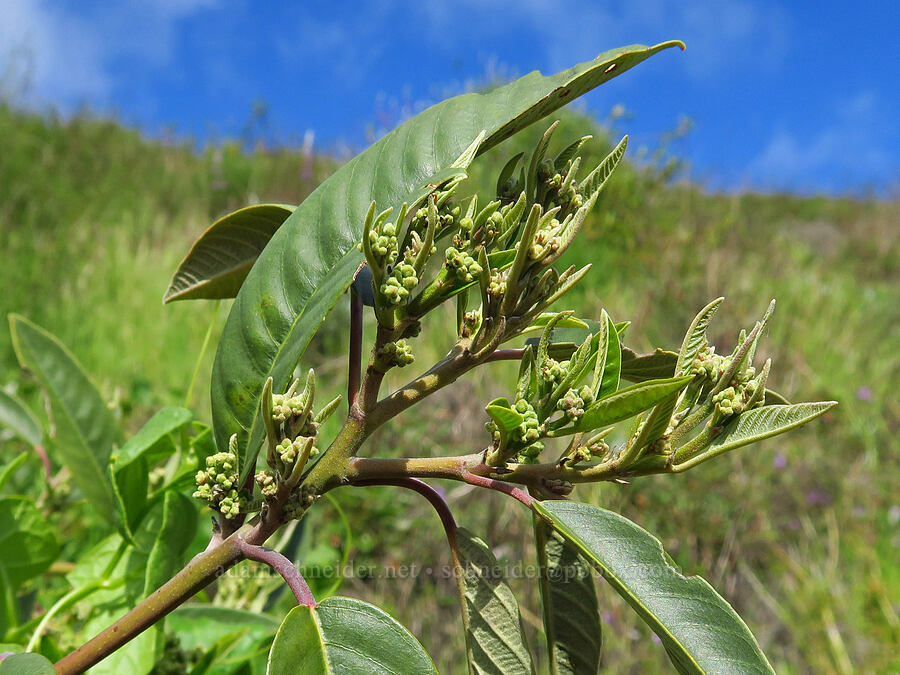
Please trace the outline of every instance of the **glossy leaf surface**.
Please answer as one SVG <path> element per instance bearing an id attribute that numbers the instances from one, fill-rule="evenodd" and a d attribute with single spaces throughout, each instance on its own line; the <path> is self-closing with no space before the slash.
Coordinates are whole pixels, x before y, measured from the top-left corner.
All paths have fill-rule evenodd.
<path id="1" fill-rule="evenodd" d="M 652 407 L 668 397 L 684 388 L 690 381 L 691 377 L 651 380 L 619 390 L 596 401 L 588 407 L 575 426 L 579 430 L 590 430 L 609 425 L 629 418 Z"/>
<path id="2" fill-rule="evenodd" d="M 545 501 L 536 508 L 548 518 L 554 528 L 579 549 L 611 585 L 660 638 L 676 669 L 681 673 L 774 673 L 750 631 L 728 603 L 702 578 L 684 576 L 667 561 L 661 544 L 656 538 L 623 516 L 601 508 L 575 502 Z"/>
<path id="3" fill-rule="evenodd" d="M 189 299 L 222 299 L 235 297 L 255 261 L 278 229 L 293 212 L 295 207 L 277 204 L 261 204 L 246 207 L 225 216 L 213 223 L 194 244 L 174 275 L 163 298 L 163 303 Z"/>
<path id="4" fill-rule="evenodd" d="M 294 212 L 272 238 L 247 277 L 230 312 L 217 352 L 212 383 L 213 421 L 218 448 L 224 448 L 233 432 L 241 436 L 242 474 L 252 470 L 250 456 L 263 435 L 253 427 L 263 383 L 272 376 L 276 391 L 283 389 L 310 340 L 351 281 L 363 257 L 356 248 L 369 204 L 374 200 L 382 208 L 400 205 L 452 164 L 482 131 L 486 132 L 479 154 L 581 95 L 664 49 L 681 44 L 671 41 L 653 47 L 631 46 L 604 53 L 596 59 L 549 77 L 536 72 L 484 94 L 472 93 L 452 98 L 426 110 L 388 134 L 325 180 Z"/>
<path id="5" fill-rule="evenodd" d="M 268 675 L 327 675 L 349 673 L 376 673 L 412 675 L 431 675 L 436 672 L 430 657 L 411 634 L 384 611 L 368 603 L 355 599 L 335 596 L 328 598 L 315 607 L 298 606 L 290 611 L 279 628 L 270 651 L 267 671 Z"/>

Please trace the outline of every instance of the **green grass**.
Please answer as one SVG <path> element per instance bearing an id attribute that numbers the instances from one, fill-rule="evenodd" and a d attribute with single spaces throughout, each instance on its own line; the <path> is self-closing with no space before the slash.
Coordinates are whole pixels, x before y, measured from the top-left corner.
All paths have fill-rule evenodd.
<path id="1" fill-rule="evenodd" d="M 684 571 L 702 573 L 745 616 L 779 673 L 882 672 L 900 669 L 896 510 L 898 405 L 894 390 L 900 369 L 896 352 L 900 328 L 898 203 L 754 194 L 723 196 L 667 180 L 676 164 L 657 156 L 648 167 L 621 166 L 568 261 L 595 264 L 586 281 L 563 304 L 589 317 L 606 308 L 616 320 L 632 320 L 627 342 L 637 347 L 675 346 L 696 310 L 718 294 L 728 299 L 710 331 L 721 352 L 776 297 L 779 304 L 759 356 L 773 358 L 772 385 L 793 400 L 838 399 L 842 405 L 809 427 L 735 453 L 683 475 L 642 479 L 629 486 L 604 485 L 578 489 L 577 497 L 621 511 L 658 535 Z M 0 250 L 0 313 L 20 312 L 57 334 L 79 358 L 133 430 L 160 405 L 182 402 L 212 309 L 208 302 L 160 303 L 168 278 L 194 238 L 219 214 L 254 201 L 299 202 L 335 165 L 329 158 L 316 158 L 311 168 L 293 152 L 244 152 L 234 143 L 197 153 L 188 145 L 151 142 L 116 124 L 83 117 L 64 123 L 0 107 Z M 383 489 L 335 492 L 354 527 L 352 561 L 379 566 L 417 561 L 422 567 L 447 565 L 448 557 L 437 519 L 417 498 Z M 468 377 L 436 396 L 426 415 L 409 414 L 372 438 L 370 454 L 466 453 L 485 443 L 481 403 L 506 392 L 515 366 L 493 363 L 490 377 Z M 341 590 L 382 604 L 418 635 L 445 673 L 461 672 L 462 639 L 452 580 L 421 575 L 411 579 L 347 578 Z M 514 502 L 449 483 L 444 486 L 461 522 L 485 538 L 503 560 L 530 560 L 530 521 Z M 605 663 L 614 672 L 668 672 L 665 654 L 625 606 L 603 588 Z M 343 302 L 304 359 L 332 391 L 342 389 L 346 310 Z M 338 559 L 343 531 L 331 507 L 323 503 L 305 523 L 309 555 L 319 560 Z M 598 135 L 587 147 L 587 163 L 602 156 L 612 140 L 583 116 L 566 115 L 556 137 L 562 142 L 588 132 Z M 415 349 L 420 365 L 440 356 L 449 344 L 452 319 L 448 313 L 435 321 Z M 0 330 L 0 377 L 37 403 L 33 385 L 19 373 L 7 333 Z M 541 613 L 536 589 L 515 578 L 533 647 L 543 650 L 534 618 Z M 487 186 L 512 149 L 507 143 L 478 162 L 472 183 Z M 193 404 L 208 420 L 208 355 Z M 391 376 L 395 386 L 412 373 Z"/>

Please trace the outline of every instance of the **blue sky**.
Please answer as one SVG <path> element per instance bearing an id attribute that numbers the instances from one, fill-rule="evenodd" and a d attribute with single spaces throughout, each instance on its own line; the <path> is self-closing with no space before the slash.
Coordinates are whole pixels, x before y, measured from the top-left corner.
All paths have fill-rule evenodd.
<path id="1" fill-rule="evenodd" d="M 895 1 L 636 0 L 613 2 L 574 0 L 500 2 L 493 0 L 342 2 L 269 2 L 245 0 L 0 0 L 0 91 L 20 105 L 67 114 L 82 107 L 114 116 L 153 135 L 174 134 L 207 142 L 242 133 L 256 101 L 267 103 L 266 135 L 277 142 L 299 144 L 311 130 L 317 147 L 340 153 L 362 148 L 375 134 L 432 103 L 497 76 L 509 77 L 535 70 L 555 72 L 612 47 L 677 38 L 687 42 L 686 52 L 666 51 L 584 98 L 581 105 L 601 120 L 617 105 L 628 112 L 615 122 L 617 131 L 631 133 L 633 147 L 652 146 L 686 116 L 694 125 L 671 149 L 690 163 L 690 177 L 713 189 L 752 189 L 861 194 L 870 191 L 896 197 L 900 191 L 900 8 Z"/>

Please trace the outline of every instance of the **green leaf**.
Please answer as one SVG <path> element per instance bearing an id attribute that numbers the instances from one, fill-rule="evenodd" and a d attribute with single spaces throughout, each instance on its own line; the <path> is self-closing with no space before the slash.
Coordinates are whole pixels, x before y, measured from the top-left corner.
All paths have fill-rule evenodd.
<path id="1" fill-rule="evenodd" d="M 236 664 L 249 661 L 262 647 L 267 651 L 280 624 L 271 617 L 253 612 L 209 605 L 188 605 L 176 609 L 167 618 L 167 629 L 177 635 L 182 648 L 188 651 L 201 650 L 206 652 L 204 658 L 206 669 L 190 672 L 213 673 L 234 673 Z"/>
<path id="2" fill-rule="evenodd" d="M 2 489 L 15 473 L 26 461 L 29 453 L 27 451 L 20 454 L 12 460 L 4 465 L 0 469 L 0 489 Z"/>
<path id="3" fill-rule="evenodd" d="M 297 606 L 289 612 L 277 632 L 269 654 L 267 674 L 272 675 L 325 675 L 348 673 L 394 673 L 408 675 L 436 673 L 432 660 L 415 638 L 407 630 L 381 609 L 357 599 L 335 596 L 326 599 L 316 607 Z"/>
<path id="4" fill-rule="evenodd" d="M 15 654 L 4 659 L 0 664 L 0 675 L 56 675 L 56 671 L 51 661 L 42 655 L 35 653 L 25 653 L 21 654 Z"/>
<path id="5" fill-rule="evenodd" d="M 14 348 L 21 365 L 31 371 L 38 380 L 49 398 L 57 434 L 55 448 L 69 469 L 76 484 L 91 502 L 100 516 L 114 523 L 119 512 L 108 470 L 113 444 L 118 432 L 115 420 L 99 393 L 72 355 L 54 336 L 21 316 L 9 315 Z"/>
<path id="6" fill-rule="evenodd" d="M 504 579 L 497 561 L 487 544 L 463 528 L 456 528 L 456 540 L 462 569 L 458 570 L 465 607 L 466 640 L 470 671 L 478 675 L 487 674 L 507 675 L 530 674 L 535 671 L 522 626 L 521 618 L 515 597 Z"/>
<path id="7" fill-rule="evenodd" d="M 601 626 L 596 592 L 591 568 L 578 553 L 578 549 L 549 527 L 543 519 L 535 514 L 535 529 L 538 558 L 541 569 L 541 593 L 545 628 L 552 675 L 597 675 L 601 659 Z"/>
<path id="8" fill-rule="evenodd" d="M 277 230 L 293 212 L 296 207 L 278 204 L 260 204 L 240 209 L 217 220 L 207 229 L 195 243 L 176 271 L 163 298 L 163 303 L 189 299 L 218 299 L 235 297 L 255 261 Z"/>
<path id="9" fill-rule="evenodd" d="M 620 334 L 617 327 L 604 310 L 603 315 L 607 321 L 605 350 L 601 347 L 597 357 L 597 367 L 596 374 L 598 381 L 593 384 L 595 397 L 601 398 L 611 394 L 618 389 L 621 377 L 622 356 Z M 606 355 L 601 365 L 600 361 L 601 355 Z M 625 324 L 624 329 L 629 324 Z"/>
<path id="10" fill-rule="evenodd" d="M 179 493 L 170 491 L 166 493 L 164 499 L 162 524 L 158 531 L 158 535 L 148 557 L 145 579 L 144 594 L 149 595 L 172 577 L 185 563 L 185 555 L 197 532 L 198 516 L 196 502 L 190 498 Z"/>
<path id="11" fill-rule="evenodd" d="M 511 407 L 509 402 L 506 398 L 502 397 L 493 401 L 486 406 L 486 412 L 497 425 L 501 431 L 508 432 L 519 427 L 524 420 L 523 416 Z"/>
<path id="12" fill-rule="evenodd" d="M 628 137 L 626 134 L 617 145 L 604 159 L 579 185 L 579 191 L 584 194 L 590 196 L 599 191 L 603 188 L 623 157 L 627 146 Z"/>
<path id="13" fill-rule="evenodd" d="M 679 376 L 690 375 L 695 357 L 707 343 L 706 331 L 710 322 L 715 315 L 724 298 L 719 297 L 700 310 L 692 322 L 684 338 L 675 369 L 675 374 Z"/>
<path id="14" fill-rule="evenodd" d="M 0 499 L 0 549 L 3 553 L 0 557 L 0 580 L 5 579 L 7 586 L 14 590 L 24 582 L 43 573 L 59 554 L 59 546 L 53 529 L 44 516 L 37 508 L 32 500 L 25 497 L 14 496 Z"/>
<path id="15" fill-rule="evenodd" d="M 775 436 L 805 424 L 820 416 L 836 405 L 836 401 L 764 406 L 742 413 L 725 425 L 724 430 L 699 452 L 692 456 L 679 457 L 676 449 L 674 470 L 685 470 L 702 462 L 737 448 Z"/>
<path id="16" fill-rule="evenodd" d="M 193 418 L 192 411 L 178 407 L 168 407 L 160 410 L 133 436 L 120 447 L 115 455 L 114 469 L 117 473 L 134 461 L 139 458 L 145 458 L 150 467 L 169 456 L 175 448 L 171 442 L 166 443 L 168 435 L 179 429 Z"/>
<path id="17" fill-rule="evenodd" d="M 19 398 L 0 389 L 0 424 L 7 426 L 20 438 L 34 446 L 41 445 L 43 438 L 43 431 L 40 423 L 34 414 Z"/>
<path id="18" fill-rule="evenodd" d="M 284 388 L 313 335 L 349 285 L 364 256 L 357 249 L 366 212 L 373 199 L 381 207 L 408 202 L 425 183 L 452 165 L 480 133 L 487 132 L 478 152 L 484 152 L 567 103 L 666 48 L 683 45 L 676 41 L 649 47 L 637 45 L 606 52 L 594 60 L 546 78 L 536 71 L 510 84 L 483 94 L 463 94 L 433 106 L 392 131 L 330 176 L 294 212 L 272 238 L 246 278 L 228 317 L 216 356 L 212 384 L 213 419 L 217 446 L 224 449 L 231 434 L 240 434 L 242 475 L 249 475 L 262 436 L 257 419 L 259 396 L 267 377 L 273 377 L 276 390 Z"/>
<path id="19" fill-rule="evenodd" d="M 621 378 L 636 383 L 654 379 L 672 378 L 674 374 L 678 356 L 675 352 L 664 350 L 657 348 L 654 352 L 647 354 L 639 354 L 626 347 L 622 347 L 622 355 Z"/>
<path id="20" fill-rule="evenodd" d="M 597 400 L 587 408 L 574 428 L 579 431 L 587 431 L 619 422 L 651 408 L 670 396 L 682 390 L 691 381 L 691 377 L 651 380 L 622 389 Z"/>
<path id="21" fill-rule="evenodd" d="M 660 542 L 649 533 L 619 514 L 589 505 L 566 501 L 545 501 L 536 505 L 537 510 L 548 518 L 552 526 L 577 548 L 660 638 L 676 669 L 681 673 L 774 673 L 750 631 L 728 603 L 701 577 L 684 577 L 667 560 Z"/>

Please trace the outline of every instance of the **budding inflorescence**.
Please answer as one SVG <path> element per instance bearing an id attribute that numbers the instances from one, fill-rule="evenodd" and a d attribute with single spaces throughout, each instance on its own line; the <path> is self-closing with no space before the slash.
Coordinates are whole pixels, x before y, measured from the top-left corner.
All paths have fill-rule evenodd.
<path id="1" fill-rule="evenodd" d="M 197 472 L 195 479 L 198 488 L 192 495 L 209 503 L 210 507 L 219 512 L 227 519 L 234 519 L 241 511 L 241 507 L 246 503 L 246 499 L 241 493 L 237 484 L 239 479 L 237 458 L 234 452 L 220 452 L 207 457 L 205 461 L 206 468 Z"/>

